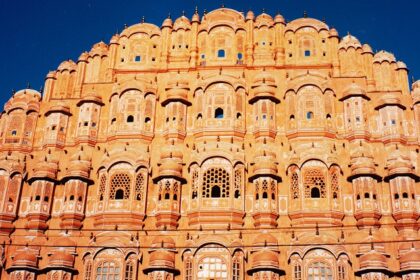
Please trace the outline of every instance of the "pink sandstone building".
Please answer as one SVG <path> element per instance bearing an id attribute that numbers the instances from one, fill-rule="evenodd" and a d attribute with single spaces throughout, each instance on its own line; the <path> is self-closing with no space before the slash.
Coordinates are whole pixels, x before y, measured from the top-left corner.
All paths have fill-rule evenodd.
<path id="1" fill-rule="evenodd" d="M 348 280 L 420 279 L 419 215 L 420 211 L 419 165 L 420 121 L 420 81 L 409 85 L 406 65 L 386 51 L 373 52 L 370 46 L 349 35 L 343 37 L 323 22 L 306 16 L 287 23 L 281 15 L 242 13 L 225 7 L 203 14 L 164 20 L 161 27 L 143 22 L 126 28 L 111 38 L 109 43 L 99 42 L 75 61 L 62 61 L 57 70 L 47 73 L 43 93 L 28 88 L 15 92 L 5 105 L 0 121 L 0 278 L 16 280 L 132 280 L 137 279 L 160 280 Z"/>

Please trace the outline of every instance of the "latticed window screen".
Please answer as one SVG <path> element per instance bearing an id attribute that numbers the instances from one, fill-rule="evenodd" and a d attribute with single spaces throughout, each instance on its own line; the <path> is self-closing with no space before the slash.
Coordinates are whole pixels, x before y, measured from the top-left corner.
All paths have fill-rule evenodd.
<path id="1" fill-rule="evenodd" d="M 199 175 L 198 170 L 194 170 L 193 174 L 192 175 L 192 199 L 197 198 L 198 188 L 199 181 L 198 180 Z"/>
<path id="2" fill-rule="evenodd" d="M 229 174 L 225 169 L 221 168 L 211 168 L 205 172 L 203 178 L 202 197 L 206 198 L 210 198 L 212 193 L 213 188 L 220 188 L 220 197 L 224 198 L 229 197 L 230 182 L 230 178 Z"/>
<path id="3" fill-rule="evenodd" d="M 310 265 L 308 269 L 308 280 L 332 280 L 332 271 L 330 267 L 330 266 L 323 262 L 315 262 Z"/>
<path id="4" fill-rule="evenodd" d="M 339 190 L 338 175 L 335 169 L 331 175 L 331 190 L 332 198 L 338 198 L 339 194 Z"/>
<path id="5" fill-rule="evenodd" d="M 125 276 L 124 280 L 134 280 L 134 265 L 132 261 L 128 261 L 126 264 L 125 269 Z"/>
<path id="6" fill-rule="evenodd" d="M 120 272 L 120 268 L 116 263 L 112 262 L 104 262 L 100 264 L 99 264 L 96 270 L 96 280 L 119 280 L 121 279 Z"/>
<path id="7" fill-rule="evenodd" d="M 139 201 L 142 201 L 143 199 L 144 182 L 145 183 L 144 177 L 142 174 L 138 174 L 136 177 L 135 188 L 135 199 Z"/>
<path id="8" fill-rule="evenodd" d="M 98 196 L 100 201 L 102 201 L 103 200 L 105 195 L 106 181 L 106 176 L 104 175 L 103 174 L 100 178 L 99 192 Z"/>
<path id="9" fill-rule="evenodd" d="M 190 257 L 187 257 L 187 258 L 185 262 L 185 280 L 190 280 L 194 279 L 191 277 L 193 277 L 192 270 L 192 261 Z"/>
<path id="10" fill-rule="evenodd" d="M 295 172 L 293 172 L 291 178 L 291 190 L 292 198 L 294 199 L 298 199 L 299 197 L 299 178 L 297 173 Z"/>
<path id="11" fill-rule="evenodd" d="M 242 173 L 240 169 L 236 169 L 235 172 L 235 179 L 234 177 L 235 183 L 234 187 L 235 189 L 235 198 L 236 198 L 240 197 L 241 193 L 242 175 Z"/>
<path id="12" fill-rule="evenodd" d="M 84 280 L 91 280 L 92 278 L 91 279 L 92 273 L 92 265 L 91 261 L 88 261 L 86 264 L 85 269 Z"/>
<path id="13" fill-rule="evenodd" d="M 265 178 L 262 182 L 262 198 L 267 199 L 268 197 L 268 182 Z"/>
<path id="14" fill-rule="evenodd" d="M 321 199 L 322 198 L 326 198 L 326 189 L 325 178 L 321 170 L 315 168 L 312 168 L 305 170 L 304 176 L 305 194 L 305 198 L 310 198 L 311 196 L 311 192 L 313 188 L 317 188 L 319 191 Z"/>
<path id="15" fill-rule="evenodd" d="M 273 180 L 272 179 L 270 183 L 271 187 L 271 195 L 272 199 L 275 199 L 276 189 L 276 182 Z"/>
<path id="16" fill-rule="evenodd" d="M 294 264 L 293 279 L 294 280 L 302 280 L 302 271 L 301 266 L 300 264 L 296 264 L 295 266 Z"/>
<path id="17" fill-rule="evenodd" d="M 338 266 L 338 280 L 346 280 L 346 275 L 345 266 L 341 264 L 341 265 Z"/>
<path id="18" fill-rule="evenodd" d="M 121 191 L 123 192 L 123 196 L 122 199 L 129 199 L 130 194 L 130 190 L 131 180 L 129 175 L 124 173 L 117 173 L 112 177 L 111 181 L 110 194 L 110 198 L 113 199 L 118 199 L 117 194 Z"/>
<path id="19" fill-rule="evenodd" d="M 233 261 L 233 265 L 232 269 L 233 267 L 232 276 L 233 280 L 240 280 L 240 262 L 239 260 L 235 258 Z"/>

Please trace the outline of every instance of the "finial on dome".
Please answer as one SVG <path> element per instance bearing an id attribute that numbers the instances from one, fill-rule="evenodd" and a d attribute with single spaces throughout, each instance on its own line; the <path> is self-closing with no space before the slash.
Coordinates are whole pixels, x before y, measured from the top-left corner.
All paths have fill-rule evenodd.
<path id="1" fill-rule="evenodd" d="M 15 94 L 16 92 L 16 90 L 14 89 L 12 89 L 12 94 Z"/>
<path id="2" fill-rule="evenodd" d="M 266 12 L 264 7 L 263 9 L 262 7 L 262 13 L 265 13 Z"/>
<path id="3" fill-rule="evenodd" d="M 351 36 L 350 32 L 348 31 L 347 30 L 347 35 L 350 36 Z"/>
<path id="4" fill-rule="evenodd" d="M 168 16 L 168 17 L 166 18 L 171 19 L 171 13 L 169 11 Z"/>
<path id="5" fill-rule="evenodd" d="M 323 24 L 324 23 L 326 23 L 326 20 L 324 16 L 322 19 Z"/>
<path id="6" fill-rule="evenodd" d="M 145 23 L 145 16 L 143 14 L 141 21 L 141 23 Z"/>
<path id="7" fill-rule="evenodd" d="M 29 82 L 27 82 L 27 89 L 31 89 L 31 86 Z"/>
<path id="8" fill-rule="evenodd" d="M 197 16 L 198 12 L 198 6 L 195 6 L 195 13 Z"/>
<path id="9" fill-rule="evenodd" d="M 185 10 L 182 11 L 182 16 L 185 16 Z"/>
<path id="10" fill-rule="evenodd" d="M 128 26 L 125 22 L 124 27 L 125 30 Z"/>
<path id="11" fill-rule="evenodd" d="M 207 13 L 207 9 L 204 9 L 203 14 L 206 15 Z"/>
<path id="12" fill-rule="evenodd" d="M 308 16 L 307 11 L 304 11 L 303 16 L 305 18 L 309 17 Z"/>
<path id="13" fill-rule="evenodd" d="M 221 8 L 225 8 L 225 5 L 223 1 L 221 4 Z"/>

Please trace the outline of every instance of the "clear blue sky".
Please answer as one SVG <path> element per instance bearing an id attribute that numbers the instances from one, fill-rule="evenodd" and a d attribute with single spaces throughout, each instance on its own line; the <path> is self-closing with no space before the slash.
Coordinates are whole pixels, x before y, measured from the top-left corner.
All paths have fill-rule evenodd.
<path id="1" fill-rule="evenodd" d="M 147 21 L 160 26 L 170 11 L 172 18 L 179 17 L 184 9 L 187 16 L 191 17 L 197 4 L 201 15 L 204 9 L 211 10 L 219 7 L 223 3 L 228 7 L 242 11 L 253 10 L 255 14 L 260 14 L 263 8 L 273 17 L 278 11 L 289 21 L 302 16 L 304 11 L 308 11 L 308 16 L 326 20 L 327 24 L 336 28 L 341 36 L 346 35 L 348 31 L 362 42 L 370 44 L 373 50 L 386 50 L 395 54 L 396 58 L 405 62 L 410 70 L 409 76 L 420 80 L 420 1 L 414 0 L 363 0 L 333 1 L 311 0 L 243 1 L 237 0 L 213 1 L 163 0 L 147 1 L 141 0 L 131 1 L 121 0 L 117 1 L 105 0 L 71 0 L 67 1 L 47 0 L 0 0 L 0 21 L 1 31 L 0 49 L 2 56 L 0 67 L 0 107 L 10 97 L 12 89 L 22 89 L 29 82 L 33 88 L 38 89 L 43 85 L 44 78 L 48 71 L 56 69 L 62 60 L 69 59 L 76 60 L 82 51 L 89 50 L 94 43 L 102 40 L 108 43 L 111 37 L 117 30 L 121 31 L 125 23 L 129 25 L 138 23 L 144 15 Z"/>

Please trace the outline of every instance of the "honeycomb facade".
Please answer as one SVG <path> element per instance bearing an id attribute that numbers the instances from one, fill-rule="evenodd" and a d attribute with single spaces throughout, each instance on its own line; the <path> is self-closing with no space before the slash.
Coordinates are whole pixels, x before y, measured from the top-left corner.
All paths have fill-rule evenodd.
<path id="1" fill-rule="evenodd" d="M 1 279 L 26 280 L 153 279 L 216 280 L 273 280 L 420 279 L 419 217 L 420 213 L 419 163 L 420 119 L 420 80 L 409 86 L 407 67 L 390 53 L 382 51 L 376 53 L 352 35 L 341 37 L 323 22 L 305 16 L 287 23 L 281 15 L 241 13 L 225 7 L 203 14 L 164 20 L 161 27 L 143 22 L 126 28 L 107 43 L 96 43 L 89 52 L 82 53 L 77 62 L 65 61 L 46 77 L 43 93 L 28 88 L 15 92 L 4 108 L 0 121 L 0 239 Z"/>

